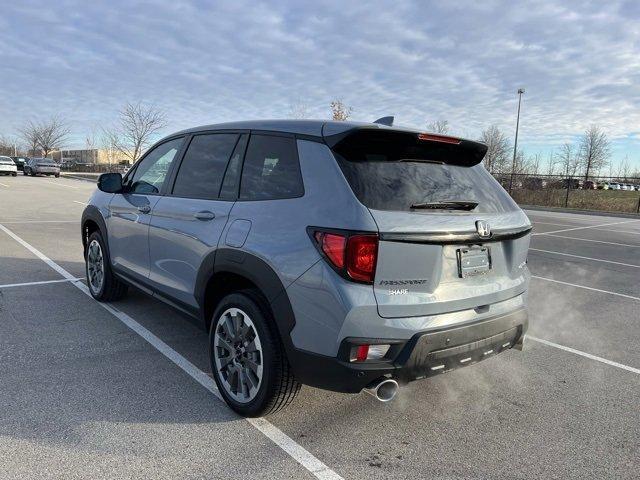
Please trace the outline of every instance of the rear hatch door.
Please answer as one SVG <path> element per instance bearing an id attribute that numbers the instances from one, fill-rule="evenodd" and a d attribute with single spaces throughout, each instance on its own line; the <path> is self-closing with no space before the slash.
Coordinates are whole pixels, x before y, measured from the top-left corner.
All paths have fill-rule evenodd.
<path id="1" fill-rule="evenodd" d="M 517 296 L 525 291 L 529 277 L 526 261 L 531 225 L 527 217 L 480 163 L 487 149 L 483 144 L 447 137 L 400 131 L 368 129 L 343 138 L 333 146 L 334 154 L 346 178 L 359 200 L 368 207 L 378 227 L 380 239 L 375 279 L 373 287 L 380 315 L 384 317 L 399 317 L 433 315 L 474 308 L 482 311 L 492 304 Z"/>

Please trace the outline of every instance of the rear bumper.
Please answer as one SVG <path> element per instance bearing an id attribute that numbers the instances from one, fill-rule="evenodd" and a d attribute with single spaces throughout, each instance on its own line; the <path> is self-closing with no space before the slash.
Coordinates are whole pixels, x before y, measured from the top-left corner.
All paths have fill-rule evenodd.
<path id="1" fill-rule="evenodd" d="M 418 333 L 408 340 L 401 340 L 348 338 L 344 340 L 337 358 L 319 355 L 295 349 L 288 352 L 291 365 L 298 380 L 305 384 L 329 390 L 350 393 L 357 393 L 374 381 L 384 376 L 393 378 L 403 383 L 432 376 L 476 363 L 512 348 L 521 349 L 528 322 L 526 310 L 523 308 L 508 314 L 457 327 Z M 378 362 L 352 363 L 347 360 L 352 344 L 375 343 L 392 343 L 393 358 Z"/>

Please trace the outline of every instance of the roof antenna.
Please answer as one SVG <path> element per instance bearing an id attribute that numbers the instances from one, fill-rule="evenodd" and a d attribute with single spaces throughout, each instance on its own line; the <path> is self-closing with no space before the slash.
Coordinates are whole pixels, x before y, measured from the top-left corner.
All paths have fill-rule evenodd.
<path id="1" fill-rule="evenodd" d="M 373 122 L 374 123 L 389 126 L 393 126 L 394 116 L 387 116 L 378 119 Z"/>

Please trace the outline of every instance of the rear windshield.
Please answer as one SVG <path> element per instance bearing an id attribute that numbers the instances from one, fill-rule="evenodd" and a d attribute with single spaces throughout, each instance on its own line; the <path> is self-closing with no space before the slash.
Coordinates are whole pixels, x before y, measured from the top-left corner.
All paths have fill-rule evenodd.
<path id="1" fill-rule="evenodd" d="M 345 176 L 358 199 L 367 207 L 380 210 L 409 211 L 412 205 L 427 202 L 458 201 L 469 201 L 478 203 L 473 213 L 498 213 L 516 210 L 518 207 L 512 199 L 485 169 L 482 165 L 465 166 L 439 162 L 430 162 L 425 151 L 421 151 L 421 158 L 412 160 L 411 155 L 397 155 L 390 152 L 388 147 L 383 149 L 368 148 L 360 144 L 357 149 L 349 148 L 336 148 L 334 153 Z M 455 156 L 455 150 L 450 153 Z"/>

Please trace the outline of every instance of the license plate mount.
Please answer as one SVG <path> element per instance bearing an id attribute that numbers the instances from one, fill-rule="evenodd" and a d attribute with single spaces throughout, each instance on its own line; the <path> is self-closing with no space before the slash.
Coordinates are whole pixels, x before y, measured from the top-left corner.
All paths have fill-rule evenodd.
<path id="1" fill-rule="evenodd" d="M 471 247 L 460 248 L 456 251 L 458 263 L 458 273 L 460 278 L 465 278 L 474 276 L 487 274 L 491 269 L 491 255 L 489 247 L 477 246 L 473 246 Z"/>

